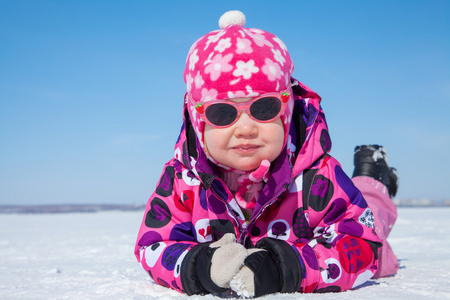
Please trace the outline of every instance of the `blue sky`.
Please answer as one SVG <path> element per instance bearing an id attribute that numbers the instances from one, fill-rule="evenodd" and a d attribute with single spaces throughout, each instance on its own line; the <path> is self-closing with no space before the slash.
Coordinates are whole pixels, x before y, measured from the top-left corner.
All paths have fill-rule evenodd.
<path id="1" fill-rule="evenodd" d="M 248 27 L 259 28 L 275 34 L 285 42 L 295 65 L 294 76 L 321 95 L 333 143 L 332 153 L 341 163 L 347 173 L 352 173 L 353 147 L 358 144 L 376 143 L 384 145 L 390 155 L 389 162 L 400 171 L 401 180 L 398 198 L 439 199 L 450 198 L 450 27 L 450 1 L 441 0 L 419 1 L 281 1 L 145 1 L 0 1 L 0 204 L 109 203 L 144 204 L 154 189 L 165 162 L 172 157 L 174 144 L 180 129 L 182 102 L 185 89 L 182 75 L 187 52 L 194 41 L 211 30 L 218 29 L 218 19 L 225 11 L 237 9 L 245 13 Z"/>

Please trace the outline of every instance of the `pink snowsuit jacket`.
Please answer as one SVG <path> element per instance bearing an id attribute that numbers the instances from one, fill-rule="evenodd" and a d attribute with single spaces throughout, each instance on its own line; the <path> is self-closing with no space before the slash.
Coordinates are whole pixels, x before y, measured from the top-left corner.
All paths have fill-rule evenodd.
<path id="1" fill-rule="evenodd" d="M 192 128 L 185 106 L 183 127 L 176 145 L 174 158 L 165 165 L 159 184 L 148 202 L 135 247 L 135 255 L 145 270 L 156 283 L 189 294 L 195 293 L 188 278 L 191 274 L 183 274 L 183 270 L 190 252 L 197 244 L 219 240 L 225 233 L 234 233 L 240 243 L 250 249 L 263 240 L 277 240 L 287 246 L 288 251 L 280 256 L 280 266 L 286 282 L 291 288 L 281 291 L 318 292 L 340 292 L 359 286 L 371 278 L 377 270 L 378 248 L 382 246 L 375 230 L 373 215 L 366 201 L 336 160 L 328 154 L 332 147 L 323 111 L 320 105 L 321 98 L 314 92 L 293 78 L 292 86 L 295 97 L 293 118 L 287 146 L 272 164 L 270 177 L 262 191 L 252 215 L 247 222 L 228 187 L 218 176 L 216 166 L 207 159 Z"/>

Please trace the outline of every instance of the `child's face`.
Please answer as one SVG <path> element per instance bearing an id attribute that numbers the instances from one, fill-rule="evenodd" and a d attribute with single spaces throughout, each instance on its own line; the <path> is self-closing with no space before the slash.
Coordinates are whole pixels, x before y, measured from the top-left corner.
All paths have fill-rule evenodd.
<path id="1" fill-rule="evenodd" d="M 243 110 L 238 121 L 229 127 L 223 128 L 217 128 L 205 123 L 204 137 L 205 145 L 210 155 L 219 163 L 238 170 L 247 171 L 252 171 L 259 167 L 262 160 L 266 159 L 272 162 L 281 153 L 284 142 L 284 131 L 282 122 L 279 117 L 271 122 L 263 123 L 254 120 Z M 238 102 L 246 102 L 252 98 L 236 98 L 229 101 Z"/>

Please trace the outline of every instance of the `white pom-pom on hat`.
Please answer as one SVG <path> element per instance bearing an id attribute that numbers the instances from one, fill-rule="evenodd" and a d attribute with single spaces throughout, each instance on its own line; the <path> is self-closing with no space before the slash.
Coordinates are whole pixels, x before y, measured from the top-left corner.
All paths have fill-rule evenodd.
<path id="1" fill-rule="evenodd" d="M 238 25 L 243 27 L 244 26 L 246 22 L 246 18 L 244 14 L 240 11 L 236 10 L 232 10 L 234 11 L 229 11 L 225 13 L 220 17 L 219 22 L 219 26 L 222 30 L 223 29 L 230 25 Z"/>

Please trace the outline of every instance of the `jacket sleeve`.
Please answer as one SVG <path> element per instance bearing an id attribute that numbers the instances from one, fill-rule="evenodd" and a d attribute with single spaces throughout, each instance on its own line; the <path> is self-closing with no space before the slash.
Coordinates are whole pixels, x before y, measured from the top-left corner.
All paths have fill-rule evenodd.
<path id="1" fill-rule="evenodd" d="M 303 172 L 301 181 L 303 185 L 301 206 L 292 214 L 291 235 L 295 235 L 294 239 L 283 240 L 278 237 L 264 237 L 255 246 L 272 252 L 279 265 L 279 272 L 283 278 L 282 292 L 290 292 L 297 291 L 308 293 L 340 292 L 354 288 L 362 284 L 371 278 L 377 270 L 378 248 L 382 245 L 374 229 L 374 219 L 371 211 L 359 190 L 354 186 L 351 180 L 343 171 L 337 161 L 330 157 L 325 157 L 315 168 Z M 298 198 L 297 192 L 291 192 L 286 195 L 283 202 L 288 201 L 296 202 Z"/>
<path id="2" fill-rule="evenodd" d="M 344 291 L 359 286 L 371 278 L 377 270 L 378 248 L 382 245 L 376 234 L 373 215 L 363 196 L 344 172 L 338 162 L 331 156 L 327 156 L 319 162 L 318 169 L 312 169 L 303 173 L 303 207 L 294 216 L 294 222 L 298 227 L 294 227 L 294 231 L 299 238 L 293 245 L 302 266 L 303 273 L 300 291 L 305 292 L 333 292 Z M 305 218 L 303 228 L 301 218 Z"/>
<path id="3" fill-rule="evenodd" d="M 194 226 L 192 222 L 192 198 L 188 202 L 187 197 L 192 197 L 193 193 L 192 189 L 198 189 L 200 186 L 193 184 L 191 186 L 184 184 L 182 173 L 187 171 L 177 160 L 171 160 L 164 167 L 163 173 L 156 189 L 148 201 L 135 246 L 135 254 L 138 260 L 144 269 L 157 284 L 183 292 L 181 271 L 181 264 L 190 251 L 198 245 Z"/>

